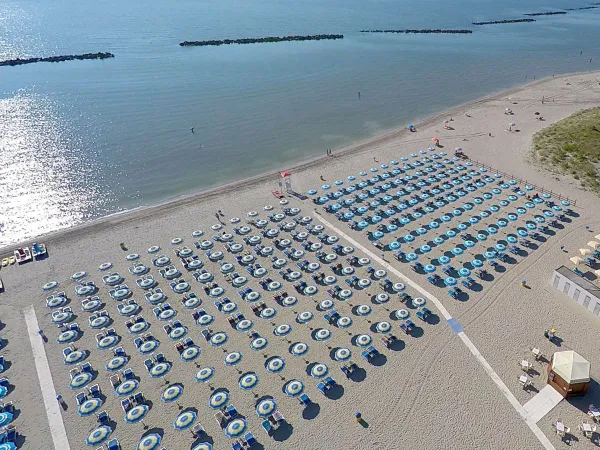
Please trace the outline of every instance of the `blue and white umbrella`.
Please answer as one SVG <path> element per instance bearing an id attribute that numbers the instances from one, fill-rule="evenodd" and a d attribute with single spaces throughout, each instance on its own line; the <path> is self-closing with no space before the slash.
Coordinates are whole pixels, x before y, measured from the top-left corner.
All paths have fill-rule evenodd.
<path id="1" fill-rule="evenodd" d="M 356 339 L 356 344 L 361 347 L 366 347 L 370 345 L 372 341 L 372 337 L 366 334 L 361 334 L 363 335 L 359 335 Z"/>
<path id="2" fill-rule="evenodd" d="M 78 411 L 79 416 L 88 416 L 92 414 L 99 409 L 102 405 L 102 400 L 98 398 L 92 398 L 85 401 L 79 406 Z M 0 426 L 6 425 L 0 419 Z"/>
<path id="3" fill-rule="evenodd" d="M 224 359 L 224 364 L 228 366 L 234 366 L 238 364 L 242 359 L 242 357 L 243 357 L 241 352 L 233 352 L 228 354 L 227 354 Z"/>
<path id="4" fill-rule="evenodd" d="M 323 329 L 321 329 L 317 330 L 314 335 L 314 338 L 318 341 L 324 341 L 329 340 L 332 336 L 332 334 L 330 330 L 321 328 Z"/>
<path id="5" fill-rule="evenodd" d="M 232 421 L 225 427 L 224 432 L 227 436 L 231 438 L 235 438 L 240 436 L 246 431 L 247 425 L 246 420 L 241 418 L 237 418 Z"/>
<path id="6" fill-rule="evenodd" d="M 371 307 L 368 305 L 359 305 L 356 310 L 356 313 L 361 316 L 368 316 L 372 311 Z"/>
<path id="7" fill-rule="evenodd" d="M 134 407 L 126 413 L 124 419 L 126 423 L 134 424 L 142 421 L 147 414 L 149 410 L 149 405 L 142 404 Z"/>
<path id="8" fill-rule="evenodd" d="M 396 318 L 402 320 L 407 319 L 409 316 L 410 315 L 408 310 L 404 309 L 400 309 L 395 312 L 395 314 Z"/>
<path id="9" fill-rule="evenodd" d="M 418 259 L 418 255 L 415 253 L 411 253 L 413 252 L 409 253 L 406 256 L 407 261 L 414 261 Z"/>
<path id="10" fill-rule="evenodd" d="M 76 364 L 82 361 L 87 357 L 87 353 L 84 351 L 77 350 L 70 353 L 66 356 L 64 358 L 64 363 L 69 365 Z"/>
<path id="11" fill-rule="evenodd" d="M 261 401 L 256 407 L 256 412 L 258 416 L 263 418 L 267 417 L 273 413 L 277 408 L 276 402 L 273 398 L 269 398 Z"/>
<path id="12" fill-rule="evenodd" d="M 298 322 L 304 324 L 310 322 L 313 318 L 314 317 L 312 313 L 307 311 L 299 314 L 298 313 L 297 320 Z"/>
<path id="13" fill-rule="evenodd" d="M 292 327 L 290 325 L 286 324 L 282 324 L 282 325 L 277 326 L 274 331 L 274 334 L 281 337 L 286 336 L 292 331 Z"/>
<path id="14" fill-rule="evenodd" d="M 145 341 L 138 349 L 139 353 L 143 355 L 149 354 L 153 352 L 157 349 L 160 344 L 158 341 L 154 340 L 148 340 L 150 341 Z"/>
<path id="15" fill-rule="evenodd" d="M 155 433 L 151 433 L 141 438 L 137 445 L 136 450 L 157 450 L 159 447 L 162 439 L 161 435 Z"/>
<path id="16" fill-rule="evenodd" d="M 185 349 L 181 354 L 181 359 L 184 361 L 188 362 L 192 361 L 196 359 L 200 356 L 200 349 L 199 347 L 194 345 Z"/>
<path id="17" fill-rule="evenodd" d="M 238 383 L 240 388 L 244 390 L 250 390 L 252 389 L 258 384 L 259 380 L 258 376 L 254 372 L 250 372 L 241 376 Z"/>
<path id="18" fill-rule="evenodd" d="M 260 312 L 260 317 L 264 319 L 269 319 L 275 316 L 277 312 L 276 311 L 274 308 L 266 308 Z"/>
<path id="19" fill-rule="evenodd" d="M 450 258 L 444 255 L 438 258 L 438 262 L 441 264 L 448 264 L 450 262 Z"/>
<path id="20" fill-rule="evenodd" d="M 165 363 L 160 363 L 153 366 L 149 371 L 150 376 L 153 378 L 157 378 L 165 376 L 170 370 L 171 368 L 171 364 L 164 362 Z"/>
<path id="21" fill-rule="evenodd" d="M 52 323 L 59 324 L 67 322 L 73 317 L 73 313 L 68 311 L 66 312 L 56 312 L 52 314 Z"/>
<path id="22" fill-rule="evenodd" d="M 498 243 L 494 247 L 496 251 L 501 252 L 505 251 L 506 250 L 506 246 L 504 244 Z"/>
<path id="23" fill-rule="evenodd" d="M 486 229 L 486 231 L 490 234 L 496 234 L 498 232 L 498 228 L 491 226 Z"/>
<path id="24" fill-rule="evenodd" d="M 518 241 L 517 237 L 512 235 L 508 235 L 506 239 L 508 243 L 514 244 L 518 242 Z"/>
<path id="25" fill-rule="evenodd" d="M 112 358 L 105 366 L 106 370 L 111 371 L 115 371 L 119 370 L 126 365 L 128 361 L 126 357 L 120 356 L 119 356 Z"/>
<path id="26" fill-rule="evenodd" d="M 327 375 L 328 371 L 328 366 L 322 363 L 316 363 L 311 369 L 310 373 L 313 377 L 318 379 L 323 377 Z"/>
<path id="27" fill-rule="evenodd" d="M 475 246 L 475 242 L 470 240 L 468 240 L 464 242 L 465 247 L 470 248 L 474 247 Z"/>
<path id="28" fill-rule="evenodd" d="M 482 255 L 487 259 L 493 259 L 497 256 L 496 252 L 492 251 L 487 251 Z"/>
<path id="29" fill-rule="evenodd" d="M 483 261 L 482 261 L 478 259 L 475 259 L 471 261 L 471 265 L 475 268 L 478 268 L 483 266 Z"/>
<path id="30" fill-rule="evenodd" d="M 85 386 L 90 382 L 91 382 L 93 377 L 90 373 L 86 372 L 82 372 L 72 378 L 69 384 L 69 385 L 71 389 L 80 389 Z"/>
<path id="31" fill-rule="evenodd" d="M 485 241 L 489 238 L 488 237 L 486 234 L 482 233 L 478 233 L 476 237 L 477 237 L 478 241 Z"/>
<path id="32" fill-rule="evenodd" d="M 521 237 L 527 237 L 528 235 L 527 231 L 523 229 L 517 229 L 517 234 Z"/>
<path id="33" fill-rule="evenodd" d="M 267 361 L 265 365 L 266 370 L 270 372 L 271 373 L 277 373 L 281 372 L 284 368 L 285 366 L 285 362 L 282 358 L 278 357 L 276 357 Z"/>
<path id="34" fill-rule="evenodd" d="M 456 247 L 451 250 L 451 252 L 455 255 L 462 255 L 464 253 L 463 249 L 459 247 Z"/>
<path id="35" fill-rule="evenodd" d="M 349 349 L 345 348 L 339 348 L 335 351 L 334 356 L 335 360 L 340 361 L 340 362 L 345 361 L 351 358 L 352 354 L 352 353 Z"/>
<path id="36" fill-rule="evenodd" d="M 412 303 L 414 307 L 421 307 L 425 305 L 426 304 L 426 300 L 425 299 L 421 297 L 417 297 L 417 298 L 412 299 Z"/>
<path id="37" fill-rule="evenodd" d="M 341 316 L 337 321 L 337 326 L 342 329 L 347 328 L 351 326 L 353 322 L 351 318 L 347 316 Z"/>
<path id="38" fill-rule="evenodd" d="M 221 346 L 227 342 L 228 338 L 227 334 L 224 332 L 220 332 L 215 334 L 210 338 L 210 344 L 217 347 Z"/>
<path id="39" fill-rule="evenodd" d="M 294 379 L 294 380 L 289 381 L 284 387 L 284 393 L 288 396 L 294 398 L 299 397 L 297 396 L 301 395 L 304 390 L 304 383 L 299 380 Z"/>
<path id="40" fill-rule="evenodd" d="M 120 384 L 115 390 L 116 394 L 120 397 L 127 396 L 131 394 L 139 387 L 139 383 L 137 380 L 133 379 L 134 380 L 127 380 Z"/>
<path id="41" fill-rule="evenodd" d="M 290 351 L 291 354 L 295 356 L 302 356 L 306 354 L 309 349 L 308 345 L 302 342 L 298 342 L 293 345 Z"/>
<path id="42" fill-rule="evenodd" d="M 192 411 L 187 411 L 178 415 L 173 423 L 173 427 L 177 430 L 182 431 L 190 428 L 196 420 L 197 416 L 196 412 Z"/>
<path id="43" fill-rule="evenodd" d="M 206 383 L 210 381 L 214 375 L 215 371 L 213 367 L 205 367 L 197 372 L 195 376 L 195 380 L 198 382 Z"/>
<path id="44" fill-rule="evenodd" d="M 433 221 L 429 223 L 429 227 L 432 229 L 435 229 L 439 228 L 440 225 L 439 222 L 435 221 Z"/>
<path id="45" fill-rule="evenodd" d="M 171 403 L 176 401 L 180 398 L 183 393 L 183 386 L 180 384 L 173 384 L 165 389 L 161 395 L 161 400 L 166 403 Z"/>
<path id="46" fill-rule="evenodd" d="M 419 250 L 420 250 L 421 253 L 426 254 L 424 253 L 429 253 L 431 250 L 431 246 L 427 245 L 422 245 L 424 246 L 421 246 Z"/>
<path id="47" fill-rule="evenodd" d="M 57 287 L 60 284 L 56 281 L 51 281 L 46 283 L 42 286 L 42 290 L 46 291 L 51 290 Z"/>
<path id="48" fill-rule="evenodd" d="M 458 274 L 463 277 L 467 277 L 471 275 L 471 271 L 467 268 L 463 267 L 458 270 Z"/>
<path id="49" fill-rule="evenodd" d="M 409 242 L 413 242 L 415 239 L 414 235 L 408 234 L 403 237 L 404 241 L 408 243 Z"/>
<path id="50" fill-rule="evenodd" d="M 448 286 L 454 286 L 458 283 L 457 282 L 456 278 L 452 277 L 448 277 L 444 279 L 444 283 Z"/>
<path id="51" fill-rule="evenodd" d="M 250 346 L 251 349 L 256 351 L 260 351 L 267 347 L 268 346 L 268 342 L 265 338 L 259 337 L 251 341 Z"/>
<path id="52" fill-rule="evenodd" d="M 448 238 L 452 238 L 456 237 L 456 232 L 452 230 L 448 230 L 445 234 Z"/>
<path id="53" fill-rule="evenodd" d="M 110 335 L 102 338 L 97 344 L 97 348 L 102 349 L 107 349 L 112 347 L 118 343 L 120 339 L 119 336 L 114 335 Z"/>
<path id="54" fill-rule="evenodd" d="M 94 446 L 99 445 L 106 441 L 111 434 L 112 430 L 109 426 L 103 425 L 96 428 L 89 433 L 85 441 L 88 446 Z"/>
<path id="55" fill-rule="evenodd" d="M 226 391 L 219 391 L 211 396 L 209 400 L 209 407 L 213 409 L 219 409 L 224 406 L 229 402 L 229 393 Z"/>

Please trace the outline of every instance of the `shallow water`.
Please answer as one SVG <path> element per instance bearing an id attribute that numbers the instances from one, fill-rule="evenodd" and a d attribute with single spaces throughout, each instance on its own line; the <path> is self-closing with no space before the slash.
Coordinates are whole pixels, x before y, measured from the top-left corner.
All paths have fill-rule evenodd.
<path id="1" fill-rule="evenodd" d="M 446 108 L 539 77 L 560 73 L 597 69 L 600 56 L 590 36 L 596 33 L 600 10 L 580 11 L 558 16 L 538 17 L 536 23 L 474 27 L 469 22 L 520 17 L 523 13 L 556 10 L 564 4 L 532 0 L 525 9 L 520 2 L 484 2 L 472 0 L 432 2 L 334 0 L 297 2 L 256 0 L 211 2 L 190 0 L 121 2 L 114 0 L 91 2 L 1 1 L 0 6 L 0 59 L 102 51 L 115 52 L 116 59 L 0 68 L 0 247 L 127 208 L 150 204 L 256 174 L 336 148 Z M 331 41 L 179 48 L 179 41 L 319 33 L 344 33 L 345 40 Z M 397 35 L 357 33 L 359 29 L 438 28 L 473 28 L 473 35 Z"/>

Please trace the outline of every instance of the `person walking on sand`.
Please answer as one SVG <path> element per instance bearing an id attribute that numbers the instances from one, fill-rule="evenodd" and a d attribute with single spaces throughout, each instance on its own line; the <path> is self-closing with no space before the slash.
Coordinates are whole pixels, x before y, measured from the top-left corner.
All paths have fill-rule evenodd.
<path id="1" fill-rule="evenodd" d="M 191 127 L 191 131 L 193 135 L 195 132 L 194 131 L 194 127 Z"/>
<path id="2" fill-rule="evenodd" d="M 373 161 L 376 163 L 378 163 L 378 159 L 377 161 L 376 157 L 373 157 Z"/>
<path id="3" fill-rule="evenodd" d="M 361 99 L 361 95 L 359 90 L 358 92 L 358 97 L 359 101 Z M 591 63 L 591 60 L 590 61 Z"/>
<path id="4" fill-rule="evenodd" d="M 326 181 L 324 177 L 322 176 L 324 175 L 320 175 L 321 182 L 322 181 Z"/>

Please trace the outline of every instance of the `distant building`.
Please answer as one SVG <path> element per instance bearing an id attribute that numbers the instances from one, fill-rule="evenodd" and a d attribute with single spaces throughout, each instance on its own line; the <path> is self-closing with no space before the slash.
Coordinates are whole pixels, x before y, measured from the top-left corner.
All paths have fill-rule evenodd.
<path id="1" fill-rule="evenodd" d="M 552 286 L 561 291 L 600 318 L 600 288 L 584 278 L 576 274 L 565 266 L 561 266 L 553 272 Z"/>

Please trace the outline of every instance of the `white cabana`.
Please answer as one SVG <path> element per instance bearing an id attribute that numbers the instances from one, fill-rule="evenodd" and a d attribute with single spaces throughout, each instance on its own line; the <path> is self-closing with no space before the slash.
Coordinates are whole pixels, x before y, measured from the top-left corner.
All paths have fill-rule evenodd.
<path id="1" fill-rule="evenodd" d="M 595 250 L 599 248 L 600 247 L 600 243 L 596 241 L 591 241 L 587 243 L 588 246 Z"/>
<path id="2" fill-rule="evenodd" d="M 559 376 L 569 384 L 585 383 L 590 381 L 590 363 L 576 352 L 571 350 L 572 351 L 566 351 L 554 353 L 552 360 L 552 371 Z"/>
<path id="3" fill-rule="evenodd" d="M 570 258 L 570 260 L 573 264 L 578 265 L 584 262 L 583 261 L 580 257 L 575 256 L 577 257 L 574 257 Z"/>
<path id="4" fill-rule="evenodd" d="M 590 249 L 586 248 L 581 248 L 583 249 L 579 249 L 581 255 L 586 256 L 592 253 Z"/>

